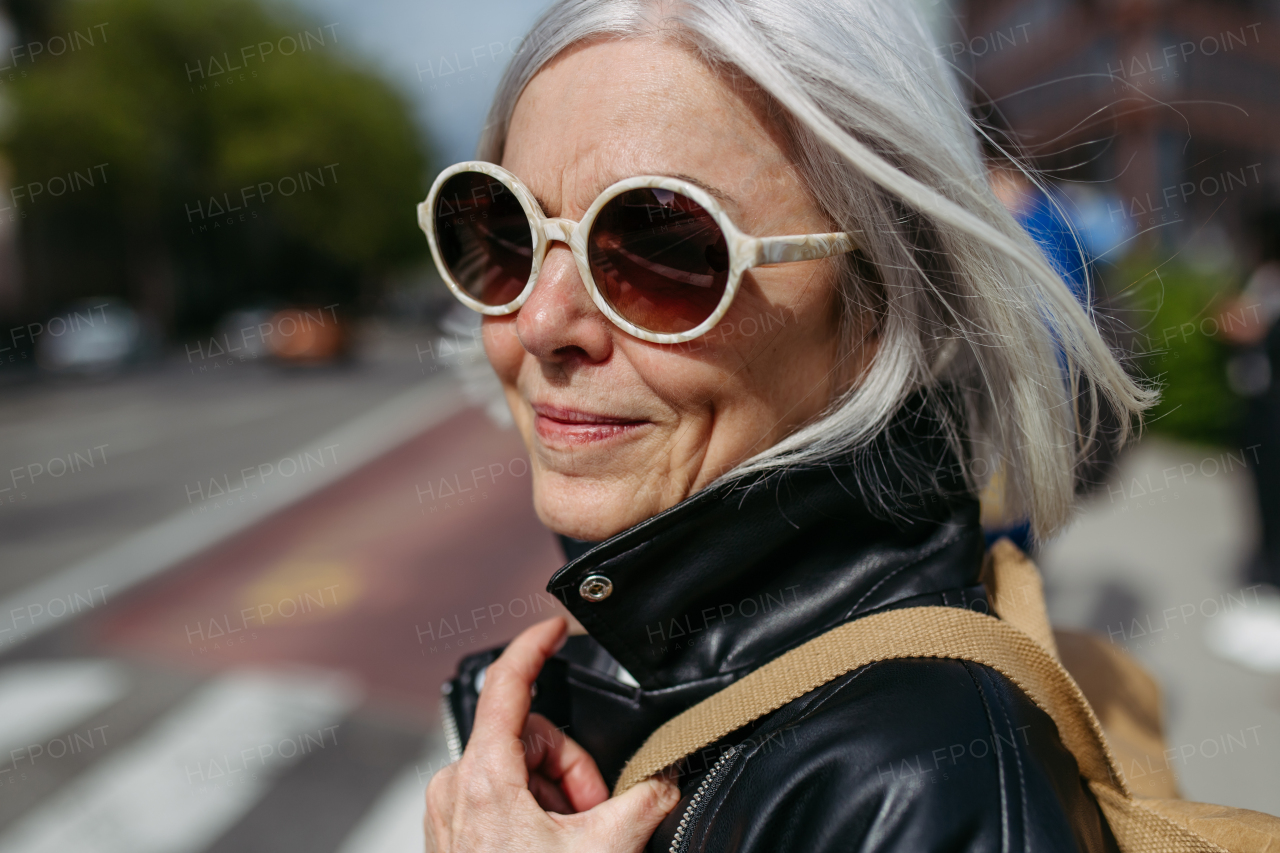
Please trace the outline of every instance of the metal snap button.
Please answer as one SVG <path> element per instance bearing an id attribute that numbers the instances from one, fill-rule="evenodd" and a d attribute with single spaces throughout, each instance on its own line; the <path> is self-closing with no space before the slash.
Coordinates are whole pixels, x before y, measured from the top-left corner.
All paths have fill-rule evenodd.
<path id="1" fill-rule="evenodd" d="M 599 602 L 609 597 L 613 590 L 613 582 L 608 578 L 601 575 L 590 575 L 583 580 L 579 588 L 580 597 L 591 602 Z"/>

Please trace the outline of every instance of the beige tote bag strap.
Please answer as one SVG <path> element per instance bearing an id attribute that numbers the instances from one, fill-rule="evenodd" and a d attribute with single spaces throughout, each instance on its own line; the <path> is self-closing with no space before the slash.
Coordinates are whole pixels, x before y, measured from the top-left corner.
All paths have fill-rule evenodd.
<path id="1" fill-rule="evenodd" d="M 883 612 L 848 622 L 778 657 L 661 726 L 629 760 L 614 789 L 616 795 L 692 753 L 843 674 L 872 663 L 899 658 L 941 658 L 967 660 L 993 668 L 1011 680 L 1054 720 L 1064 745 L 1074 754 L 1083 777 L 1129 795 L 1095 717 L 1071 676 L 1026 633 L 991 616 L 951 607 L 916 607 Z"/>
<path id="2" fill-rule="evenodd" d="M 982 571 L 982 581 L 987 589 L 988 599 L 993 610 L 1000 618 L 1027 634 L 1056 660 L 1060 660 L 1052 628 L 1047 614 L 1040 572 L 1031 560 L 1007 538 L 1001 538 L 987 551 Z"/>
<path id="3" fill-rule="evenodd" d="M 627 763 L 614 789 L 615 796 L 736 730 L 841 675 L 871 663 L 898 658 L 940 658 L 965 660 L 988 666 L 1011 680 L 1053 720 L 1063 744 L 1071 753 L 1093 792 L 1122 851 L 1126 853 L 1226 853 L 1230 851 L 1131 796 L 1095 717 L 1077 685 L 1065 669 L 1023 631 L 993 617 L 952 607 L 917 607 L 878 613 L 840 626 L 783 655 L 669 721 L 652 734 Z M 1231 848 L 1272 852 L 1270 847 L 1251 844 L 1237 848 Z"/>

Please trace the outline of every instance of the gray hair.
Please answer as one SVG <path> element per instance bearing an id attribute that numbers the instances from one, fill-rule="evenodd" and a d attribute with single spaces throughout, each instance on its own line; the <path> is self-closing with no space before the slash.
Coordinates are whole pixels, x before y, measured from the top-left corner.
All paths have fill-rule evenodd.
<path id="1" fill-rule="evenodd" d="M 998 469 L 1003 504 L 1030 517 L 1036 538 L 1047 538 L 1070 518 L 1078 472 L 1091 452 L 1108 411 L 1117 425 L 1114 441 L 1124 442 L 1131 420 L 1154 401 L 1155 393 L 1129 377 L 1102 339 L 1092 318 L 990 190 L 979 148 L 977 128 L 932 37 L 908 3 L 879 0 L 559 0 L 538 20 L 502 79 L 478 148 L 478 158 L 500 163 L 512 114 L 522 90 L 543 67 L 570 46 L 588 40 L 660 37 L 687 46 L 712 68 L 748 79 L 780 108 L 775 118 L 793 141 L 795 168 L 815 201 L 840 230 L 858 231 L 862 251 L 843 260 L 840 289 L 847 358 L 869 334 L 878 340 L 877 352 L 857 380 L 816 419 L 721 477 L 718 482 L 884 451 L 883 435 L 913 399 L 926 399 L 962 467 L 965 488 L 977 492 Z M 911 460 L 878 461 L 867 469 L 910 468 Z M 863 490 L 893 511 L 892 500 L 871 484 Z"/>

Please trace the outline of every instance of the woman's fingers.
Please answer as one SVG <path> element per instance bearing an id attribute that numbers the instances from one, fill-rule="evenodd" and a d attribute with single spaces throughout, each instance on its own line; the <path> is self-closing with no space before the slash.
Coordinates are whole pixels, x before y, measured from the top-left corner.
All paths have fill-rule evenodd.
<path id="1" fill-rule="evenodd" d="M 456 765 L 450 765 L 443 768 L 433 776 L 428 785 L 425 796 L 426 800 L 424 823 L 427 853 L 437 853 L 451 849 L 451 827 L 453 815 L 456 774 Z"/>
<path id="2" fill-rule="evenodd" d="M 529 782 L 529 790 L 537 803 L 544 811 L 565 815 L 572 814 L 576 812 L 558 783 L 535 772 L 530 775 Z"/>
<path id="3" fill-rule="evenodd" d="M 656 828 L 680 800 L 680 791 L 673 783 L 661 778 L 655 777 L 633 787 L 621 796 L 610 799 L 586 813 L 563 819 L 566 823 L 580 823 L 592 840 L 583 845 L 582 849 L 607 850 L 611 853 L 638 853 L 643 850 Z"/>
<path id="4" fill-rule="evenodd" d="M 563 643 L 567 628 L 565 620 L 560 616 L 529 627 L 513 640 L 498 659 L 488 667 L 478 702 L 473 731 L 466 750 L 493 768 L 501 767 L 514 773 L 523 782 L 528 776 L 522 759 L 523 747 L 519 740 L 524 729 L 531 702 L 530 690 L 545 662 Z"/>
<path id="5" fill-rule="evenodd" d="M 609 792 L 593 758 L 578 744 L 554 726 L 549 720 L 538 714 L 531 714 L 527 719 L 522 739 L 525 749 L 526 766 L 531 773 L 537 774 L 557 785 L 567 799 L 572 811 L 551 808 L 543 803 L 545 809 L 564 813 L 583 812 L 609 799 Z"/>
<path id="6" fill-rule="evenodd" d="M 530 689 L 547 659 L 562 645 L 566 631 L 565 619 L 557 618 L 533 626 L 517 637 L 487 670 L 477 709 L 474 728 L 462 761 L 439 772 L 428 787 L 426 825 L 428 850 L 452 852 L 458 844 L 470 849 L 578 850 L 640 853 L 656 827 L 679 800 L 679 790 L 668 781 L 654 779 L 637 786 L 622 797 L 611 799 L 592 756 L 540 715 L 530 715 Z"/>

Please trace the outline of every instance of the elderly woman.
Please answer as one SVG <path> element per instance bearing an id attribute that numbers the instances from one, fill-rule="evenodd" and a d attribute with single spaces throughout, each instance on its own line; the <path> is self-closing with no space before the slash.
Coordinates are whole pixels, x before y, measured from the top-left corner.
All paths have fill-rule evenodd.
<path id="1" fill-rule="evenodd" d="M 998 469 L 1004 504 L 1022 509 L 1042 538 L 1069 518 L 1076 472 L 1108 410 L 1125 422 L 1150 401 L 1110 354 L 1085 311 L 990 192 L 979 153 L 978 134 L 928 34 L 904 4 L 873 0 L 560 0 L 539 21 L 501 83 L 476 161 L 445 170 L 419 212 L 441 272 L 459 300 L 482 314 L 485 349 L 532 460 L 534 506 L 572 559 L 548 584 L 589 633 L 567 638 L 563 619 L 530 628 L 505 650 L 466 658 L 446 691 L 447 727 L 462 759 L 435 776 L 427 793 L 428 846 L 441 851 L 1105 850 L 1114 843 L 1051 720 L 1006 678 L 981 664 L 931 658 L 888 661 L 857 669 L 781 707 L 618 798 L 608 795 L 626 760 L 661 724 L 803 642 L 867 614 L 922 604 L 981 608 L 984 543 L 975 496 Z"/>

